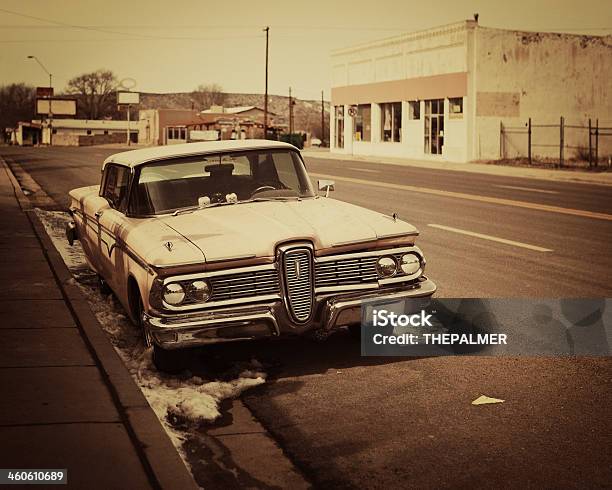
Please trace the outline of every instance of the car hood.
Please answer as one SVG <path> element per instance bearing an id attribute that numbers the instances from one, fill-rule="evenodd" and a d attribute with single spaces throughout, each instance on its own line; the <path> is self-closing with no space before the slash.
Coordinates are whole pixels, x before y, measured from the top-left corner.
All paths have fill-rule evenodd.
<path id="1" fill-rule="evenodd" d="M 198 247 L 204 255 L 207 262 L 253 257 L 272 257 L 278 244 L 289 241 L 307 240 L 312 242 L 316 249 L 326 248 L 404 235 L 414 235 L 418 233 L 415 227 L 407 223 L 376 212 L 337 200 L 319 197 L 295 201 L 265 201 L 213 207 L 179 215 L 160 218 L 164 223 Z"/>

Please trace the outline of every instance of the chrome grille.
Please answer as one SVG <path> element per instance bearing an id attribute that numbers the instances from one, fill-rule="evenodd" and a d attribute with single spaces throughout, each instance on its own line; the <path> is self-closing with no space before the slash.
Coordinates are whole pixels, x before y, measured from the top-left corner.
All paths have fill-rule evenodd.
<path id="1" fill-rule="evenodd" d="M 289 312 L 294 319 L 300 322 L 305 322 L 310 318 L 313 308 L 313 291 L 312 254 L 310 249 L 306 248 L 295 248 L 287 250 L 284 254 L 283 262 L 287 293 L 287 304 Z"/>
<path id="2" fill-rule="evenodd" d="M 317 288 L 350 285 L 355 285 L 376 282 L 378 278 L 376 267 L 376 262 L 379 257 L 373 256 L 360 257 L 321 262 L 315 264 L 315 284 Z"/>
<path id="3" fill-rule="evenodd" d="M 280 293 L 278 273 L 275 268 L 270 270 L 256 271 L 224 275 L 212 277 L 209 280 L 212 287 L 212 296 L 210 301 L 222 301 L 234 299 L 276 294 Z"/>

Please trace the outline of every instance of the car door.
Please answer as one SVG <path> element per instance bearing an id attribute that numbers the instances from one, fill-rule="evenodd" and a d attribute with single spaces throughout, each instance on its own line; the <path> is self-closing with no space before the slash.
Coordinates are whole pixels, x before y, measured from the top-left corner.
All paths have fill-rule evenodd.
<path id="1" fill-rule="evenodd" d="M 100 273 L 117 293 L 117 287 L 121 286 L 120 278 L 124 276 L 124 268 L 123 254 L 119 238 L 122 230 L 126 224 L 125 210 L 126 210 L 131 171 L 129 167 L 113 164 L 109 164 L 105 170 L 104 182 L 101 195 L 104 199 L 105 204 L 96 211 L 95 216 L 97 223 L 98 264 Z"/>

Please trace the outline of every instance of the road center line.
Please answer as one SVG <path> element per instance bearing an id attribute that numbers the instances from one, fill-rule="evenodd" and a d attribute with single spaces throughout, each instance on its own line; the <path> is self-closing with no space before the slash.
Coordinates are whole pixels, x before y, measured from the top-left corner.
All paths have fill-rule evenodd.
<path id="1" fill-rule="evenodd" d="M 559 194 L 559 192 L 557 191 L 547 190 L 535 188 L 523 187 L 519 186 L 501 185 L 494 185 L 496 184 L 492 185 L 495 187 L 515 190 L 519 190 L 533 192 L 551 194 Z"/>
<path id="2" fill-rule="evenodd" d="M 349 182 L 359 184 L 370 186 L 376 186 L 385 188 L 454 198 L 500 205 L 518 207 L 522 208 L 588 218 L 612 221 L 612 215 L 604 213 L 581 210 L 515 200 L 449 191 L 406 185 L 383 182 L 347 177 L 343 177 L 325 174 L 310 173 L 311 176 L 318 178 Z"/>
<path id="3" fill-rule="evenodd" d="M 427 226 L 439 229 L 456 233 L 474 237 L 496 242 L 527 249 L 540 252 L 552 252 L 553 250 L 533 245 L 506 239 L 460 229 L 436 224 L 428 224 Z"/>
<path id="4" fill-rule="evenodd" d="M 353 167 L 347 167 L 347 169 L 363 172 L 374 173 L 378 173 L 382 172 L 380 170 L 368 169 L 359 168 Z"/>

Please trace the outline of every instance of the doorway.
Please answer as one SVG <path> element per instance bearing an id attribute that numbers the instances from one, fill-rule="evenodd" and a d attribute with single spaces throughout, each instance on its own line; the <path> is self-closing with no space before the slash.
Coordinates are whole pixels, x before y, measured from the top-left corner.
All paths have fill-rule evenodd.
<path id="1" fill-rule="evenodd" d="M 444 99 L 435 99 L 431 100 L 425 100 L 424 135 L 424 152 L 427 154 L 441 154 L 444 141 Z"/>
<path id="2" fill-rule="evenodd" d="M 340 149 L 344 147 L 344 106 L 335 106 L 335 147 Z"/>

